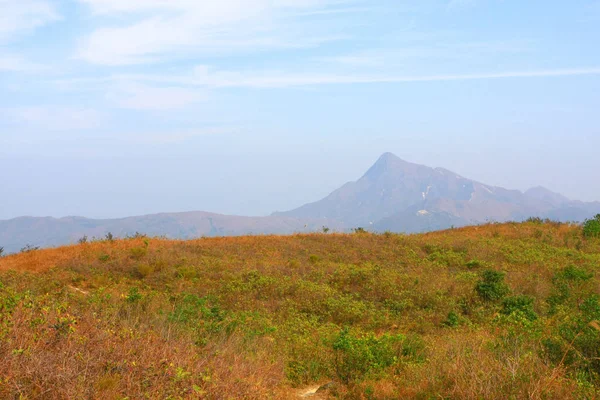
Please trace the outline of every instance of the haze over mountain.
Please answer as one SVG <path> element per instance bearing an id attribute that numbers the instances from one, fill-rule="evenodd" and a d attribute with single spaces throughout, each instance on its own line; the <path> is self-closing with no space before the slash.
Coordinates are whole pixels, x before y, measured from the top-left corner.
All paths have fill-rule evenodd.
<path id="1" fill-rule="evenodd" d="M 341 221 L 350 226 L 372 227 L 376 230 L 386 230 L 410 232 L 417 232 L 492 221 L 521 220 L 532 216 L 547 217 L 563 221 L 580 221 L 600 211 L 600 203 L 585 203 L 571 200 L 540 186 L 524 192 L 487 185 L 468 179 L 442 168 L 433 168 L 407 162 L 390 153 L 385 153 L 358 181 L 348 183 L 321 200 L 287 212 L 277 213 L 273 215 L 303 218 L 327 218 Z"/>
<path id="2" fill-rule="evenodd" d="M 116 237 L 124 237 L 138 232 L 152 236 L 165 236 L 169 238 L 189 239 L 205 236 L 233 236 L 259 234 L 290 234 L 296 232 L 309 232 L 321 229 L 324 223 L 334 229 L 343 229 L 342 224 L 336 221 L 318 220 L 307 218 L 302 220 L 292 217 L 257 217 L 231 216 L 205 212 L 184 212 L 182 213 L 165 213 L 116 219 L 91 219 L 80 217 L 53 218 L 49 217 L 22 217 L 0 222 L 0 244 L 8 252 L 15 252 L 27 245 L 47 247 L 74 243 L 85 235 L 89 238 L 103 238 L 109 231 Z"/>
<path id="3" fill-rule="evenodd" d="M 9 252 L 17 251 L 28 244 L 36 246 L 52 246 L 73 243 L 85 235 L 100 238 L 109 232 L 116 236 L 132 235 L 137 232 L 155 236 L 166 236 L 172 238 L 191 238 L 203 236 L 230 236 L 252 234 L 286 234 L 321 230 L 325 226 L 333 230 L 342 231 L 360 227 L 376 231 L 422 232 L 494 221 L 521 220 L 533 216 L 563 221 L 581 221 L 600 212 L 600 202 L 588 203 L 574 201 L 542 187 L 533 188 L 525 192 L 487 185 L 468 179 L 442 168 L 433 168 L 404 161 L 390 153 L 385 153 L 377 161 L 359 180 L 347 183 L 323 199 L 286 212 L 279 212 L 267 217 L 230 216 L 205 212 L 165 213 L 117 219 L 94 220 L 80 217 L 54 218 L 21 217 L 0 222 L 0 244 Z"/>

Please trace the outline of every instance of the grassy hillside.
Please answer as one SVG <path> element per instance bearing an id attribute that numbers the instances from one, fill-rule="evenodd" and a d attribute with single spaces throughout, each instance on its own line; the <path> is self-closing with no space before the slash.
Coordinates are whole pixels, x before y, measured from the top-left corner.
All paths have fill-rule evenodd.
<path id="1" fill-rule="evenodd" d="M 311 235 L 220 238 L 180 241 L 140 238 L 43 250 L 0 258 L 0 398 L 46 399 L 59 398 L 139 399 L 143 398 L 274 399 L 297 398 L 303 388 L 332 381 L 336 384 L 317 396 L 350 399 L 400 399 L 595 398 L 600 390 L 600 322 L 599 275 L 600 239 L 584 239 L 581 226 L 531 222 L 522 224 L 489 225 L 411 236 L 389 234 Z"/>

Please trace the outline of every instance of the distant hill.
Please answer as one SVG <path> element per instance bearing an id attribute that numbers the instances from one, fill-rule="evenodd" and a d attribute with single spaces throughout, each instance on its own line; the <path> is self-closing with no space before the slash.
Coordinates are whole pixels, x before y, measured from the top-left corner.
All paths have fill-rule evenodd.
<path id="1" fill-rule="evenodd" d="M 51 218 L 22 217 L 0 222 L 0 246 L 4 247 L 6 252 L 16 252 L 26 245 L 46 247 L 75 243 L 83 236 L 102 238 L 109 232 L 118 237 L 133 235 L 137 232 L 153 236 L 163 236 L 170 238 L 186 239 L 207 236 L 233 236 L 259 234 L 289 234 L 299 232 L 311 232 L 322 229 L 325 224 L 332 229 L 342 229 L 342 224 L 336 221 L 308 219 L 300 219 L 293 217 L 249 217 L 224 215 L 205 212 L 184 212 L 182 213 L 166 213 L 115 219 L 91 219 L 79 217 Z"/>
<path id="2" fill-rule="evenodd" d="M 0 245 L 8 252 L 16 252 L 28 244 L 45 247 L 73 243 L 83 236 L 102 237 L 109 232 L 118 237 L 139 233 L 185 239 L 206 236 L 233 236 L 253 234 L 284 234 L 319 231 L 324 225 L 333 230 L 344 231 L 359 227 L 371 230 L 414 233 L 431 231 L 495 221 L 519 221 L 533 216 L 561 221 L 581 221 L 600 213 L 600 202 L 587 203 L 572 200 L 542 187 L 533 188 L 525 192 L 488 185 L 471 180 L 443 168 L 432 168 L 405 161 L 390 153 L 384 153 L 361 178 L 354 182 L 347 183 L 323 199 L 286 212 L 279 212 L 267 217 L 232 216 L 203 212 L 166 213 L 117 219 L 94 220 L 80 217 L 54 218 L 23 217 L 0 222 Z"/>
<path id="3" fill-rule="evenodd" d="M 419 232 L 493 221 L 522 220 L 531 216 L 546 217 L 562 221 L 580 221 L 600 212 L 600 203 L 586 203 L 574 201 L 541 187 L 531 189 L 524 193 L 517 190 L 511 190 L 479 183 L 442 168 L 433 168 L 407 162 L 390 153 L 385 153 L 377 161 L 359 180 L 344 185 L 323 199 L 288 212 L 277 213 L 273 215 L 301 218 L 325 218 L 339 220 L 350 226 L 404 232 Z"/>

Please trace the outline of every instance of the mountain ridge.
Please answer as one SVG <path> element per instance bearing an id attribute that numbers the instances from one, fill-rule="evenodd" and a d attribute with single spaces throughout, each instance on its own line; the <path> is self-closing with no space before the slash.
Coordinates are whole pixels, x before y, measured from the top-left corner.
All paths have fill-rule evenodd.
<path id="1" fill-rule="evenodd" d="M 371 230 L 415 233 L 490 222 L 519 221 L 531 217 L 549 218 L 560 221 L 582 221 L 600 212 L 600 202 L 580 202 L 539 186 L 531 188 L 524 192 L 485 184 L 462 176 L 445 168 L 424 166 L 401 159 L 392 153 L 386 152 L 357 180 L 346 183 L 320 200 L 305 204 L 295 209 L 260 217 L 251 217 L 198 211 L 171 213 L 161 213 L 111 219 L 91 219 L 78 216 L 54 217 L 20 217 L 0 221 L 0 244 L 10 253 L 29 245 L 46 247 L 73 243 L 83 236 L 102 237 L 109 232 L 116 236 L 132 235 L 136 233 L 184 239 L 206 236 L 234 236 L 254 234 L 286 234 L 319 231 L 326 227 L 333 230 L 346 231 L 359 227 Z"/>
<path id="2" fill-rule="evenodd" d="M 532 216 L 551 217 L 560 220 L 573 219 L 579 221 L 600 210 L 600 203 L 588 203 L 573 201 L 564 196 L 541 187 L 535 187 L 524 192 L 485 184 L 464 177 L 452 171 L 439 167 L 434 168 L 409 162 L 388 152 L 383 154 L 363 176 L 356 181 L 347 183 L 324 198 L 289 211 L 273 214 L 279 216 L 285 216 L 340 219 L 353 225 L 372 226 L 386 226 L 389 230 L 399 231 L 418 232 L 426 230 L 432 221 L 423 225 L 422 229 L 417 226 L 409 229 L 399 221 L 415 215 L 430 218 L 433 214 L 453 222 L 450 226 L 446 223 L 434 223 L 435 226 L 448 227 L 456 225 L 465 225 L 493 221 L 521 220 Z M 391 224 L 392 219 L 399 222 Z"/>

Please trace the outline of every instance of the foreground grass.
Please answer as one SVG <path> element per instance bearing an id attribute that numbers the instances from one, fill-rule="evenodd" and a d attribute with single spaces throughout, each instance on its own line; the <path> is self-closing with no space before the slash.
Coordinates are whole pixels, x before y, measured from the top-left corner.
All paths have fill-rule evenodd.
<path id="1" fill-rule="evenodd" d="M 458 399 L 571 399 L 596 398 L 600 387 L 600 301 L 599 293 L 600 239 L 584 239 L 579 225 L 531 223 L 481 226 L 413 236 L 383 234 L 269 236 L 175 241 L 142 238 L 94 243 L 26 253 L 0 259 L 0 398 L 46 399 L 65 398 L 140 399 L 144 398 L 273 399 L 297 398 L 296 387 L 335 381 L 328 395 L 334 398 L 359 399 L 435 398 Z"/>

